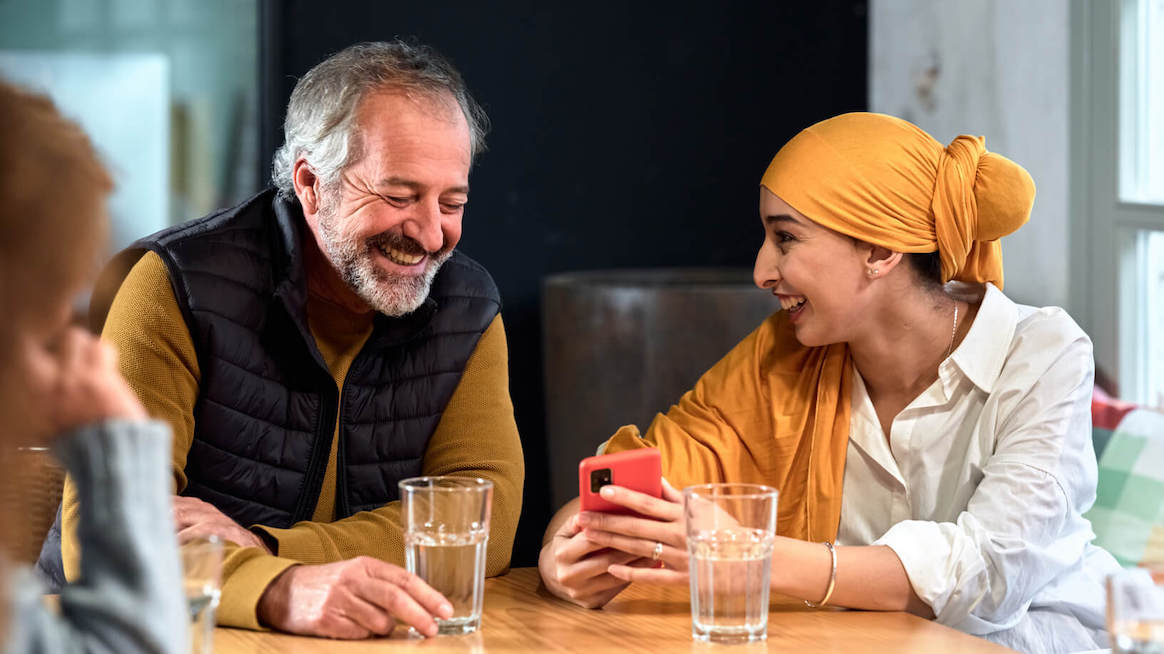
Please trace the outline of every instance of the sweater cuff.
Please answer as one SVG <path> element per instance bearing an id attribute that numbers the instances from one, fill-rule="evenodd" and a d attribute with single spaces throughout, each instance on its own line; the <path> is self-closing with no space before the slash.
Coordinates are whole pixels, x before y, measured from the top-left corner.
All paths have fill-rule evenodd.
<path id="1" fill-rule="evenodd" d="M 307 564 L 318 564 L 331 562 L 323 555 L 323 545 L 319 537 L 312 529 L 278 528 L 261 525 L 255 525 L 251 528 L 267 543 L 275 542 L 276 547 L 271 549 L 280 557 Z"/>
<path id="2" fill-rule="evenodd" d="M 245 552 L 241 551 L 235 554 L 253 553 L 237 566 L 223 582 L 220 605 L 218 609 L 217 623 L 222 626 L 244 628 L 254 630 L 268 630 L 260 622 L 258 614 L 258 606 L 263 594 L 271 583 L 287 569 L 299 563 L 295 561 L 265 554 L 256 548 L 248 548 Z"/>

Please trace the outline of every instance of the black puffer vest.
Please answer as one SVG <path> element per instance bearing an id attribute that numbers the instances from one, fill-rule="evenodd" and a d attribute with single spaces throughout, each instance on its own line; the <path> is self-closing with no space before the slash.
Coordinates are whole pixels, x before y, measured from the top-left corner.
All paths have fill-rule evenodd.
<path id="1" fill-rule="evenodd" d="M 141 240 L 120 254 L 103 274 L 97 290 L 116 287 L 145 250 L 155 251 L 167 265 L 174 291 L 196 349 L 201 378 L 194 412 L 195 431 L 185 470 L 189 483 L 182 493 L 209 501 L 240 524 L 286 527 L 311 517 L 321 489 L 338 410 L 340 419 L 335 516 L 339 519 L 398 499 L 397 481 L 420 474 L 424 451 L 480 337 L 500 309 L 499 293 L 484 267 L 456 252 L 435 277 L 429 298 L 421 308 L 402 319 L 376 315 L 373 332 L 353 362 L 344 383 L 342 399 L 309 330 L 305 314 L 306 291 L 300 244 L 301 209 L 268 190 L 233 208 L 162 231 Z M 95 305 L 91 311 L 96 327 L 103 323 L 108 307 Z"/>

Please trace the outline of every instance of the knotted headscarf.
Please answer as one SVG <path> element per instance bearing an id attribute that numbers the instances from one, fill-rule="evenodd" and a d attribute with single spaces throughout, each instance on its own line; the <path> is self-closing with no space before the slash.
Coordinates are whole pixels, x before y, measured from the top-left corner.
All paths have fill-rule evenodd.
<path id="1" fill-rule="evenodd" d="M 693 390 L 665 415 L 657 416 L 643 437 L 633 425 L 620 429 L 606 444 L 607 453 L 642 447 L 658 447 L 663 455 L 664 475 L 678 485 L 717 481 L 766 483 L 780 489 L 779 535 L 808 540 L 834 540 L 839 526 L 851 413 L 852 355 L 846 343 L 809 348 L 800 344 L 785 312 L 776 313 L 701 378 Z M 919 128 L 903 120 L 879 114 L 853 112 L 824 121 L 801 132 L 778 152 L 760 183 L 815 222 L 855 238 L 900 252 L 940 252 L 943 280 L 1003 283 L 999 239 L 1027 221 L 1036 189 L 1026 170 L 1001 156 L 987 152 L 981 137 L 960 136 L 945 148 Z"/>
<path id="2" fill-rule="evenodd" d="M 960 135 L 946 148 L 917 126 L 892 116 L 872 113 L 847 113 L 805 128 L 775 155 L 760 183 L 809 219 L 845 235 L 895 251 L 912 253 L 939 252 L 943 281 L 991 282 L 1002 288 L 1003 270 L 999 240 L 1028 221 L 1035 194 L 1035 184 L 1025 169 L 1001 155 L 987 151 L 982 137 Z"/>

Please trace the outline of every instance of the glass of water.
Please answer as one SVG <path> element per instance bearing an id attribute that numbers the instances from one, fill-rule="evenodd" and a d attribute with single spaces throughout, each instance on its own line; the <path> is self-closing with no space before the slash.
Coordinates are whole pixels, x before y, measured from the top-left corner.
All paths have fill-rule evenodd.
<path id="1" fill-rule="evenodd" d="M 1164 654 L 1164 570 L 1151 571 L 1145 568 L 1132 568 L 1119 571 L 1109 576 L 1107 582 L 1108 604 L 1108 625 L 1114 652 L 1118 654 Z"/>
<path id="2" fill-rule="evenodd" d="M 736 643 L 766 640 L 771 563 L 777 516 L 777 490 L 764 485 L 727 483 L 690 486 L 683 491 L 688 549 L 693 638 L 703 642 Z"/>
<path id="3" fill-rule="evenodd" d="M 192 654 L 211 654 L 213 650 L 213 634 L 216 623 L 216 610 L 220 598 L 223 555 L 223 541 L 215 536 L 190 541 L 180 546 L 185 593 L 191 618 L 190 633 Z"/>
<path id="4" fill-rule="evenodd" d="M 467 634 L 478 630 L 481 620 L 486 554 L 491 512 L 492 482 L 478 478 L 439 476 L 411 478 L 399 482 L 401 495 L 406 567 L 447 598 L 454 608 L 452 618 L 436 620 L 440 635 Z"/>

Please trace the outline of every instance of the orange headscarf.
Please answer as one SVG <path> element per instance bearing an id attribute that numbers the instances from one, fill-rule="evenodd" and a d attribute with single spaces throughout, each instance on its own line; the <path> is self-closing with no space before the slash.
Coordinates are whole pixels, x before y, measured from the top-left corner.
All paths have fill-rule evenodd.
<path id="1" fill-rule="evenodd" d="M 925 131 L 906 121 L 882 114 L 850 113 L 822 121 L 800 132 L 776 154 L 760 183 L 811 220 L 846 235 L 899 252 L 919 253 L 939 251 L 943 281 L 991 282 L 1001 288 L 1004 282 L 999 239 L 1017 229 L 1028 220 L 1035 193 L 1035 184 L 1026 170 L 1003 156 L 986 151 L 983 137 L 959 136 L 945 148 Z"/>
<path id="2" fill-rule="evenodd" d="M 879 114 L 851 113 L 826 120 L 802 131 L 777 153 L 760 183 L 813 221 L 849 236 L 900 252 L 940 252 L 943 280 L 1003 283 L 999 238 L 1014 231 L 1028 219 L 1035 187 L 1025 170 L 1001 156 L 986 151 L 981 137 L 960 136 L 945 148 L 919 128 L 903 120 Z M 766 483 L 779 487 L 778 534 L 800 539 L 834 540 L 839 525 L 845 463 L 849 436 L 852 359 L 846 343 L 808 349 L 798 342 L 785 314 L 777 312 L 715 366 L 665 415 L 658 415 L 642 438 L 634 426 L 621 428 L 608 442 L 606 452 L 653 446 L 662 450 L 665 476 L 678 485 L 717 481 Z"/>

